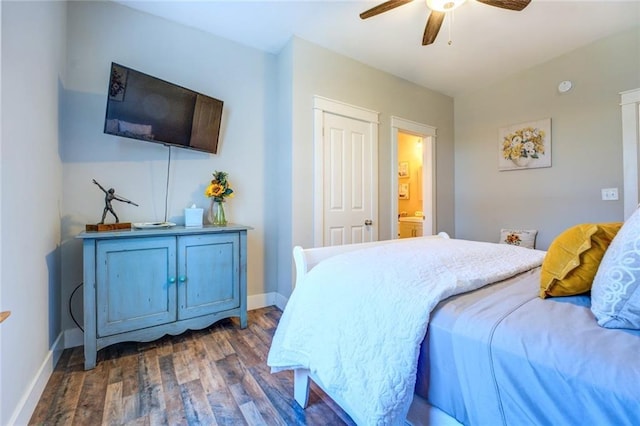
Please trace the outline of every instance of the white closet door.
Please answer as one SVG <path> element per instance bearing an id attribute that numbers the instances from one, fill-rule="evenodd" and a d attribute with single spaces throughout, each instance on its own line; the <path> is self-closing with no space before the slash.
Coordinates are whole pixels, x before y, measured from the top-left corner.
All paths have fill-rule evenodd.
<path id="1" fill-rule="evenodd" d="M 323 159 L 324 215 L 324 245 L 338 245 L 373 241 L 373 218 L 372 151 L 373 147 L 369 123 L 325 112 L 324 121 Z"/>
<path id="2" fill-rule="evenodd" d="M 378 241 L 378 173 L 377 169 L 378 131 L 378 113 L 373 111 L 316 96 L 314 100 L 314 247 Z"/>

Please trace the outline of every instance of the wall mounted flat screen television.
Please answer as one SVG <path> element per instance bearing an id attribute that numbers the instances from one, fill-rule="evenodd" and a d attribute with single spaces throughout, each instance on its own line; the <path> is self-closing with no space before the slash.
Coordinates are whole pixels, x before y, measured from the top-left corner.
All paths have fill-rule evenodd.
<path id="1" fill-rule="evenodd" d="M 104 133 L 124 137 L 202 151 L 217 154 L 223 105 L 222 101 L 151 76 L 116 63 L 112 63 L 111 68 L 104 128 Z"/>

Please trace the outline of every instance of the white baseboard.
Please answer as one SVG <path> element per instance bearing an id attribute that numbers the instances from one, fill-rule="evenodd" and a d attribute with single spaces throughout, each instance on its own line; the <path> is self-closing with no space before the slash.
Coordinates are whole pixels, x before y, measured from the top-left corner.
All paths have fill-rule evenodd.
<path id="1" fill-rule="evenodd" d="M 247 310 L 252 310 L 259 309 L 264 307 L 271 306 L 276 304 L 276 299 L 278 294 L 274 292 L 267 293 L 256 295 L 248 296 L 247 305 Z"/>
<path id="2" fill-rule="evenodd" d="M 276 306 L 282 311 L 288 302 L 288 298 L 286 298 L 280 294 L 275 292 L 270 293 L 261 294 L 259 295 L 249 296 L 247 302 L 248 310 L 253 310 L 258 309 L 269 306 Z"/>
<path id="3" fill-rule="evenodd" d="M 53 344 L 37 373 L 19 402 L 9 421 L 8 425 L 24 425 L 28 424 L 39 401 L 51 375 L 61 356 L 64 346 L 64 336 L 62 332 Z"/>
<path id="4" fill-rule="evenodd" d="M 275 306 L 279 308 L 280 310 L 284 310 L 284 309 L 288 302 L 288 298 L 285 297 L 278 293 L 276 293 L 275 296 L 276 300 L 275 301 Z"/>
<path id="5" fill-rule="evenodd" d="M 64 335 L 64 348 L 66 349 L 84 345 L 84 337 L 83 332 L 80 328 L 76 327 L 72 329 L 65 330 Z"/>

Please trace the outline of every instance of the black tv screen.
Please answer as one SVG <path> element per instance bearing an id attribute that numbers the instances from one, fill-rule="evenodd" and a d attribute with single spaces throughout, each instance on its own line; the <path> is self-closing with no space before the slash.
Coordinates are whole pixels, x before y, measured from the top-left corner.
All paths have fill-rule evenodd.
<path id="1" fill-rule="evenodd" d="M 223 105 L 222 101 L 151 76 L 116 63 L 112 63 L 108 91 L 108 96 L 104 129 L 104 133 L 119 136 L 208 152 L 217 154 Z"/>

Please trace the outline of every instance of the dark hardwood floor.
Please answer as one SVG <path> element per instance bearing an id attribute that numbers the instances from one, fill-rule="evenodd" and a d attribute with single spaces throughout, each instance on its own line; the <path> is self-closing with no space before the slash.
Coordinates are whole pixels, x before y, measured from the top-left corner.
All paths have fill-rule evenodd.
<path id="1" fill-rule="evenodd" d="M 281 314 L 275 306 L 249 311 L 249 327 L 241 330 L 237 318 L 222 320 L 206 329 L 187 332 L 178 336 L 167 336 L 154 342 L 116 344 L 99 351 L 97 367 L 85 372 L 82 346 L 65 350 L 47 385 L 31 419 L 30 424 L 37 425 L 241 425 L 353 425 L 353 421 L 314 384 L 311 389 L 308 409 L 302 410 L 293 399 L 293 374 L 289 371 L 271 374 L 266 360 L 271 340 Z"/>

